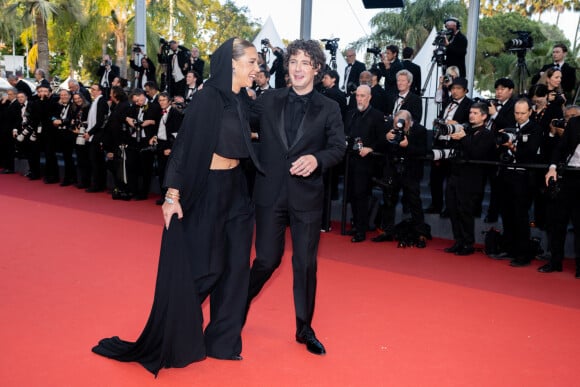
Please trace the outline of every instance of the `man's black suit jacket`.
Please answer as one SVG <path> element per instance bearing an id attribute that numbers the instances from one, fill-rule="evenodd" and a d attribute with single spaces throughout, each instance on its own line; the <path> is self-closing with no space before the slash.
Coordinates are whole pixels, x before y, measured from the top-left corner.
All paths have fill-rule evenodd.
<path id="1" fill-rule="evenodd" d="M 167 120 L 165 124 L 167 137 L 167 141 L 159 141 L 159 148 L 162 150 L 171 149 L 176 138 L 176 136 L 181 126 L 183 119 L 183 114 L 174 108 L 172 107 L 167 114 Z"/>
<path id="2" fill-rule="evenodd" d="M 322 94 L 338 103 L 341 112 L 341 116 L 344 118 L 346 114 L 347 108 L 346 98 L 345 94 L 339 89 L 337 85 L 330 88 L 324 88 L 321 92 Z"/>
<path id="3" fill-rule="evenodd" d="M 499 111 L 496 117 L 493 121 L 493 129 L 496 130 L 508 128 L 514 128 L 516 123 L 515 118 L 514 112 L 515 104 L 515 99 L 508 99 Z"/>
<path id="4" fill-rule="evenodd" d="M 446 48 L 446 56 L 445 65 L 448 67 L 453 66 L 457 66 L 460 72 L 460 76 L 465 78 L 467 76 L 466 71 L 465 58 L 467 51 L 467 47 L 468 43 L 467 38 L 463 35 L 461 31 L 458 31 L 449 44 Z"/>
<path id="5" fill-rule="evenodd" d="M 347 94 L 350 92 L 355 91 L 360 84 L 359 79 L 361 73 L 366 70 L 366 65 L 359 61 L 355 61 L 352 65 L 348 78 L 345 83 Z M 346 67 L 345 72 L 346 74 Z"/>
<path id="6" fill-rule="evenodd" d="M 458 106 L 452 119 L 449 119 L 455 121 L 460 124 L 467 123 L 469 122 L 469 114 L 471 106 L 474 102 L 469 98 L 465 96 Z M 443 108 L 440 114 L 439 118 L 444 118 L 445 111 L 447 106 L 443 106 Z M 452 103 L 452 100 L 450 98 L 449 103 Z"/>
<path id="7" fill-rule="evenodd" d="M 411 87 L 411 91 L 417 95 L 421 96 L 422 79 L 421 74 L 421 68 L 410 60 L 404 59 L 402 62 L 403 66 L 406 70 L 410 71 L 413 76 L 413 81 Z"/>
<path id="8" fill-rule="evenodd" d="M 105 121 L 109 113 L 109 106 L 107 100 L 105 96 L 101 96 L 96 102 L 97 104 L 96 119 L 96 123 L 93 128 L 86 128 L 90 129 L 90 133 L 93 137 L 92 142 L 97 143 L 101 142 L 104 133 L 104 129 Z M 93 100 L 93 105 L 95 102 Z"/>
<path id="9" fill-rule="evenodd" d="M 392 96 L 397 95 L 398 91 L 396 83 L 396 75 L 400 70 L 404 69 L 403 65 L 397 57 L 391 64 L 389 69 L 386 69 L 385 65 L 382 62 L 378 65 L 381 72 L 385 79 L 384 82 L 384 87 L 387 94 Z"/>
<path id="10" fill-rule="evenodd" d="M 357 115 L 361 113 L 356 109 L 348 111 L 345 118 L 345 134 L 351 137 L 351 138 L 360 137 L 365 147 L 369 147 L 376 150 L 380 143 L 385 140 L 386 132 L 383 113 L 379 110 L 371 106 L 369 106 L 357 121 Z"/>
<path id="11" fill-rule="evenodd" d="M 309 102 L 303 119 L 299 127 L 294 144 L 288 144 L 284 126 L 286 101 L 289 93 L 289 88 L 271 90 L 267 98 L 259 98 L 252 107 L 252 126 L 259 125 L 260 143 L 258 159 L 264 172 L 256 175 L 254 194 L 255 204 L 261 206 L 272 206 L 279 195 L 281 189 L 286 189 L 289 202 L 289 209 L 295 211 L 322 211 L 324 193 L 323 172 L 341 161 L 346 149 L 343 123 L 338 104 L 330 99 L 314 91 Z M 292 163 L 301 156 L 311 154 L 317 159 L 318 167 L 309 177 L 292 176 L 289 172 Z"/>
<path id="12" fill-rule="evenodd" d="M 109 72 L 107 81 L 108 83 L 108 87 L 111 87 L 111 85 L 115 77 L 119 77 L 120 75 L 120 69 L 119 67 L 115 65 L 111 65 L 111 68 Z M 106 71 L 106 67 L 102 65 L 98 68 L 97 75 L 99 77 L 98 82 L 101 83 L 101 80 Z"/>
<path id="13" fill-rule="evenodd" d="M 420 123 L 422 118 L 422 102 L 421 97 L 409 91 L 405 97 L 401 106 L 398 110 L 406 110 L 410 112 L 412 116 L 414 122 Z M 393 98 L 389 98 L 388 113 L 390 114 L 392 113 L 399 95 L 395 95 Z"/>
<path id="14" fill-rule="evenodd" d="M 551 159 L 551 164 L 556 164 L 567 163 L 568 159 L 575 151 L 580 141 L 580 117 L 572 117 L 568 122 L 565 131 L 553 153 Z"/>

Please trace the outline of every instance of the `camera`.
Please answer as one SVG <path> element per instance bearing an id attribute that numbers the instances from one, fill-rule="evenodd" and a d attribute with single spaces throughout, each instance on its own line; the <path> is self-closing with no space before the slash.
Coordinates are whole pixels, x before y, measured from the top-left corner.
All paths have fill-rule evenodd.
<path id="1" fill-rule="evenodd" d="M 405 134 L 404 130 L 406 121 L 402 118 L 399 118 L 396 123 L 393 124 L 392 129 L 389 130 L 396 136 L 391 140 L 389 141 L 391 144 L 395 144 L 398 145 L 404 140 Z"/>
<path id="2" fill-rule="evenodd" d="M 264 46 L 269 46 L 270 44 L 270 42 L 268 38 L 265 38 L 261 40 L 261 45 Z"/>
<path id="3" fill-rule="evenodd" d="M 376 56 L 380 56 L 381 52 L 380 48 L 376 46 L 372 46 L 374 47 L 368 48 L 365 50 L 367 51 L 365 52 L 370 53 Z"/>
<path id="4" fill-rule="evenodd" d="M 325 50 L 328 50 L 333 56 L 337 54 L 336 53 L 338 48 L 338 41 L 341 39 L 337 38 L 333 38 L 335 39 L 321 39 L 322 42 L 325 42 Z"/>
<path id="5" fill-rule="evenodd" d="M 444 136 L 448 136 L 453 134 L 458 133 L 462 130 L 464 130 L 465 126 L 461 124 L 447 124 L 445 120 L 441 119 L 435 119 L 434 122 L 434 126 L 439 134 L 440 135 Z"/>
<path id="6" fill-rule="evenodd" d="M 495 141 L 496 145 L 502 145 L 510 141 L 513 143 L 517 140 L 518 135 L 517 134 L 517 129 L 513 128 L 506 128 L 502 132 L 498 132 L 495 137 Z"/>
<path id="7" fill-rule="evenodd" d="M 347 149 L 351 151 L 353 151 L 353 153 L 358 153 L 363 147 L 364 146 L 361 137 L 354 137 L 346 136 L 346 141 Z"/>
<path id="8" fill-rule="evenodd" d="M 136 44 L 133 44 L 132 52 L 135 53 L 140 53 L 142 52 L 142 48 L 140 48 L 145 46 L 143 44 L 139 44 L 135 43 Z"/>
<path id="9" fill-rule="evenodd" d="M 506 50 L 511 51 L 525 51 L 533 48 L 533 39 L 531 35 L 531 32 L 527 31 L 517 31 L 509 30 L 510 33 L 517 35 L 517 38 L 509 40 L 505 44 Z"/>
<path id="10" fill-rule="evenodd" d="M 452 82 L 453 81 L 453 77 L 451 75 L 447 74 L 446 73 L 443 77 L 443 82 L 444 84 L 448 84 Z"/>
<path id="11" fill-rule="evenodd" d="M 19 142 L 23 142 L 28 136 L 32 137 L 32 133 L 34 133 L 34 132 L 33 128 L 29 125 L 28 124 L 24 124 L 22 127 L 22 131 L 17 135 L 16 140 Z M 32 138 L 31 141 L 33 141 Z"/>
<path id="12" fill-rule="evenodd" d="M 445 47 L 445 43 L 446 39 L 448 40 L 453 34 L 453 30 L 449 29 L 443 29 L 439 31 L 438 31 L 436 35 L 435 39 L 432 44 L 435 46 L 441 46 Z"/>
<path id="13" fill-rule="evenodd" d="M 140 149 L 140 152 L 144 153 L 147 152 L 155 153 L 157 151 L 158 147 L 158 143 L 156 141 L 149 145 L 144 147 Z"/>
<path id="14" fill-rule="evenodd" d="M 498 99 L 494 98 L 487 99 L 478 97 L 475 97 L 473 100 L 474 103 L 483 103 L 487 105 L 488 107 L 498 105 L 496 104 L 500 101 Z"/>
<path id="15" fill-rule="evenodd" d="M 566 122 L 565 118 L 557 118 L 559 119 L 554 119 L 551 121 L 551 125 L 557 128 L 565 129 L 566 127 L 567 122 Z"/>
<path id="16" fill-rule="evenodd" d="M 456 155 L 455 154 L 454 150 L 449 148 L 446 148 L 442 149 L 432 149 L 433 162 L 434 161 L 443 160 L 452 158 Z"/>
<path id="17" fill-rule="evenodd" d="M 71 124 L 71 120 L 69 119 L 61 119 L 61 123 L 58 127 L 59 130 L 65 130 L 69 128 Z"/>
<path id="18" fill-rule="evenodd" d="M 79 125 L 78 130 L 79 128 L 79 132 L 77 135 L 76 141 L 76 145 L 82 146 L 86 144 L 86 139 L 85 141 L 84 135 L 86 132 L 87 126 L 87 122 L 81 122 Z"/>

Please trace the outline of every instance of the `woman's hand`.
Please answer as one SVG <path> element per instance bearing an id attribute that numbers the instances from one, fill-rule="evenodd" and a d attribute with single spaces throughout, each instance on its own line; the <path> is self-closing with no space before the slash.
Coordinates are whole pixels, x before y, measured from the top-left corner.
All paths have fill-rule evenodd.
<path id="1" fill-rule="evenodd" d="M 168 229 L 172 218 L 174 214 L 178 214 L 178 219 L 183 219 L 183 213 L 182 208 L 178 199 L 174 199 L 172 204 L 167 201 L 164 202 L 162 206 L 162 211 L 165 225 L 166 229 Z"/>

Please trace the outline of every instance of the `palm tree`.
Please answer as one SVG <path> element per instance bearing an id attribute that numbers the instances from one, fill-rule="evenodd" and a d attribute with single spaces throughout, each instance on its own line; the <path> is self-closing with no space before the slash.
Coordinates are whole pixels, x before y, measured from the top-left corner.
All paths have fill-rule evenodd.
<path id="1" fill-rule="evenodd" d="M 81 5 L 79 0 L 4 0 L 2 5 L 5 10 L 5 17 L 17 19 L 21 18 L 24 26 L 34 27 L 38 54 L 37 68 L 49 69 L 49 44 L 48 23 L 51 17 L 67 13 L 76 17 L 81 17 Z"/>

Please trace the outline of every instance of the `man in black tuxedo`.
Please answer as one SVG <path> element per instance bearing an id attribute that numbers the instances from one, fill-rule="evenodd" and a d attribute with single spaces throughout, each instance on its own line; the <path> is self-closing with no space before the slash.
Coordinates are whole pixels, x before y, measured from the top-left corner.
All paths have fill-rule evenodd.
<path id="1" fill-rule="evenodd" d="M 29 85 L 24 81 L 16 76 L 11 74 L 7 76 L 7 80 L 10 84 L 13 87 L 19 92 L 24 92 L 28 100 L 32 98 L 33 92 Z"/>
<path id="2" fill-rule="evenodd" d="M 569 167 L 580 168 L 579 146 L 580 142 L 580 117 L 573 117 L 568 121 L 561 140 L 552 156 L 552 163 L 544 177 L 547 188 L 556 183 L 560 185 L 560 192 L 557 197 L 549 217 L 551 231 L 548 235 L 551 249 L 551 257 L 548 263 L 538 268 L 538 272 L 549 273 L 556 271 L 561 272 L 564 255 L 564 249 L 568 225 L 570 219 L 575 230 L 580 230 L 580 184 L 580 172 L 576 170 L 557 170 L 557 166 L 562 165 Z M 580 280 L 580 236 L 576 237 L 574 232 L 574 247 L 576 268 L 574 276 Z"/>
<path id="3" fill-rule="evenodd" d="M 413 79 L 411 87 L 411 92 L 419 96 L 421 96 L 422 79 L 420 66 L 419 66 L 412 62 L 414 56 L 414 52 L 413 48 L 409 47 L 405 47 L 402 51 L 402 62 L 403 66 L 406 70 L 410 71 L 413 76 Z"/>
<path id="4" fill-rule="evenodd" d="M 169 53 L 166 58 L 167 64 L 166 76 L 168 80 L 168 89 L 171 96 L 173 97 L 178 95 L 183 96 L 185 81 L 185 75 L 187 74 L 190 58 L 190 53 L 185 47 L 181 46 L 174 40 L 169 42 Z"/>
<path id="5" fill-rule="evenodd" d="M 450 86 L 451 98 L 441 112 L 438 119 L 445 123 L 442 125 L 453 124 L 462 124 L 469 122 L 469 114 L 472 100 L 466 96 L 468 89 L 467 79 L 463 78 L 455 78 Z M 432 203 L 424 212 L 429 214 L 440 213 L 445 218 L 446 213 L 443 209 L 443 189 L 445 180 L 449 173 L 449 164 L 448 160 L 443 159 L 441 160 L 435 160 L 431 163 L 430 180 L 430 187 Z M 448 135 L 441 135 L 437 129 L 434 140 L 433 149 L 448 149 L 450 138 Z"/>
<path id="6" fill-rule="evenodd" d="M 514 82 L 508 78 L 501 78 L 496 81 L 494 86 L 496 91 L 495 94 L 496 101 L 489 105 L 489 119 L 486 127 L 494 133 L 502 129 L 515 127 L 515 120 L 514 111 L 515 101 L 513 98 Z M 492 223 L 498 221 L 501 189 L 498 185 L 497 176 L 497 168 L 494 166 L 489 166 L 487 176 L 490 182 L 490 197 L 488 211 L 486 216 L 483 221 L 487 223 Z M 483 196 L 483 192 L 480 194 Z"/>
<path id="7" fill-rule="evenodd" d="M 396 75 L 399 71 L 404 69 L 403 65 L 398 57 L 399 51 L 398 46 L 394 45 L 388 45 L 385 52 L 381 57 L 383 61 L 378 65 L 382 75 L 385 77 L 384 83 L 384 87 L 386 92 L 389 97 L 394 99 L 397 94 L 397 82 Z"/>
<path id="8" fill-rule="evenodd" d="M 294 299 L 296 318 L 296 341 L 305 345 L 310 352 L 320 355 L 327 353 L 312 329 L 317 279 L 317 255 L 322 217 L 324 192 L 323 173 L 342 159 L 346 148 L 343 125 L 338 104 L 314 90 L 314 80 L 322 76 L 321 70 L 325 63 L 325 56 L 317 40 L 296 40 L 288 46 L 286 61 L 292 87 L 271 91 L 268 98 L 257 98 L 252 117 L 253 125 L 259 125 L 261 143 L 259 157 L 260 164 L 264 165 L 264 174 L 256 174 L 254 194 L 256 209 L 256 257 L 251 267 L 248 307 L 281 262 L 284 251 L 286 227 L 290 227 L 292 238 L 292 259 L 294 278 Z"/>
<path id="9" fill-rule="evenodd" d="M 496 157 L 496 149 L 495 138 L 492 132 L 486 129 L 486 122 L 488 115 L 488 107 L 485 103 L 479 102 L 472 104 L 469 115 L 469 125 L 456 125 L 451 136 L 451 148 L 455 155 L 450 160 L 450 174 L 447 181 L 445 193 L 446 197 L 446 203 L 451 223 L 454 241 L 453 246 L 446 248 L 445 252 L 463 256 L 473 254 L 475 238 L 474 223 L 474 214 L 480 205 L 484 174 L 486 170 L 484 165 L 468 163 L 465 161 L 493 161 Z"/>
<path id="10" fill-rule="evenodd" d="M 203 59 L 201 59 L 198 47 L 193 46 L 191 50 L 189 59 L 188 60 L 185 72 L 186 74 L 191 71 L 195 71 L 195 73 L 199 75 L 196 79 L 196 87 L 199 87 L 203 82 L 203 75 L 205 63 Z"/>
<path id="11" fill-rule="evenodd" d="M 92 103 L 88 113 L 87 122 L 87 129 L 84 137 L 87 142 L 89 156 L 90 170 L 90 185 L 85 191 L 91 193 L 104 191 L 106 184 L 106 175 L 104 154 L 102 150 L 102 144 L 106 119 L 109 113 L 109 107 L 106 98 L 103 93 L 104 89 L 101 84 L 94 84 L 90 87 L 90 91 L 92 98 Z"/>
<path id="12" fill-rule="evenodd" d="M 412 73 L 410 71 L 403 69 L 398 72 L 396 76 L 398 93 L 395 98 L 389 99 L 389 105 L 387 111 L 394 116 L 399 110 L 406 110 L 410 112 L 414 122 L 421 123 L 422 115 L 422 103 L 421 98 L 410 90 L 414 78 Z"/>
<path id="13" fill-rule="evenodd" d="M 388 108 L 388 97 L 386 92 L 382 86 L 379 83 L 382 76 L 379 69 L 374 67 L 369 70 L 371 77 L 371 84 L 370 82 L 371 90 L 371 105 L 375 108 L 379 110 L 385 115 L 389 115 Z"/>
<path id="14" fill-rule="evenodd" d="M 199 75 L 194 71 L 189 71 L 186 75 L 185 83 L 186 81 L 183 97 L 185 104 L 188 104 L 191 100 L 196 92 L 199 90 L 197 84 L 197 80 L 199 79 Z"/>
<path id="15" fill-rule="evenodd" d="M 553 63 L 544 65 L 536 75 L 532 79 L 532 84 L 536 84 L 539 80 L 545 71 L 553 67 L 556 67 L 560 69 L 562 74 L 561 87 L 566 95 L 567 100 L 573 103 L 572 99 L 574 95 L 574 90 L 576 86 L 576 68 L 565 62 L 565 60 L 568 50 L 567 46 L 564 44 L 555 44 L 552 50 Z"/>
<path id="16" fill-rule="evenodd" d="M 55 148 L 62 153 L 64 164 L 64 177 L 60 185 L 63 186 L 68 186 L 76 183 L 76 168 L 73 156 L 74 147 L 76 138 L 76 134 L 72 132 L 73 108 L 71 101 L 71 92 L 63 88 L 59 92 L 59 100 L 52 105 L 51 120 L 52 126 L 56 129 L 54 134 Z"/>
<path id="17" fill-rule="evenodd" d="M 533 186 L 532 171 L 516 166 L 510 166 L 510 164 L 527 163 L 534 163 L 541 143 L 541 128 L 537 122 L 530 120 L 532 112 L 532 103 L 527 99 L 519 99 L 515 105 L 514 112 L 516 123 L 516 132 L 500 146 L 500 159 L 505 163 L 500 167 L 498 178 L 502 193 L 500 200 L 500 211 L 503 225 L 505 250 L 511 258 L 510 266 L 519 267 L 529 265 L 533 257 L 533 253 L 530 249 L 530 236 L 529 211 L 534 191 Z"/>
<path id="18" fill-rule="evenodd" d="M 16 126 L 20 114 L 19 105 L 16 97 L 17 95 L 17 90 L 13 88 L 6 90 L 6 94 L 0 101 L 0 165 L 3 169 L 1 173 L 4 174 L 12 174 L 15 170 L 15 165 L 14 161 L 15 155 L 15 145 L 13 135 L 13 130 Z"/>
<path id="19" fill-rule="evenodd" d="M 258 97 L 263 93 L 272 89 L 269 83 L 270 79 L 270 74 L 268 70 L 264 67 L 260 67 L 260 71 L 256 74 L 255 81 L 256 86 L 254 89 L 256 93 L 256 97 Z"/>
<path id="20" fill-rule="evenodd" d="M 383 141 L 386 134 L 383 115 L 381 111 L 374 108 L 370 105 L 371 95 L 371 88 L 367 85 L 360 85 L 356 92 L 356 109 L 348 111 L 345 121 L 345 132 L 349 139 L 349 151 L 348 188 L 348 199 L 351 205 L 354 223 L 354 227 L 350 234 L 354 243 L 365 241 L 369 222 L 368 213 L 372 186 L 371 181 L 373 174 L 375 161 L 371 154 L 376 148 L 378 143 Z"/>
<path id="21" fill-rule="evenodd" d="M 380 226 L 382 233 L 371 239 L 375 242 L 382 242 L 394 240 L 395 212 L 401 190 L 409 207 L 413 229 L 418 236 L 414 243 L 416 248 L 426 248 L 426 239 L 430 234 L 429 227 L 425 224 L 420 193 L 420 182 L 423 176 L 423 158 L 427 151 L 427 138 L 426 129 L 414 121 L 409 111 L 401 110 L 394 116 L 393 128 L 388 131 L 382 144 L 379 144 L 378 151 L 386 153 L 383 177 L 381 187 L 383 191 L 383 202 L 381 222 Z M 402 124 L 402 129 L 397 125 Z"/>
<path id="22" fill-rule="evenodd" d="M 356 89 L 359 85 L 359 81 L 360 73 L 366 70 L 365 64 L 361 62 L 356 60 L 356 51 L 352 48 L 346 50 L 346 58 L 347 66 L 345 69 L 345 73 L 341 89 L 348 96 L 354 93 Z"/>
<path id="23" fill-rule="evenodd" d="M 161 115 L 156 133 L 149 142 L 156 145 L 156 150 L 159 181 L 161 196 L 156 202 L 157 205 L 162 205 L 165 200 L 166 189 L 163 185 L 165 174 L 166 165 L 170 155 L 173 144 L 178 134 L 183 118 L 183 114 L 178 110 L 172 107 L 171 100 L 168 94 L 164 92 L 158 96 L 158 102 L 161 109 Z"/>
<path id="24" fill-rule="evenodd" d="M 120 68 L 112 63 L 112 61 L 109 55 L 105 54 L 102 58 L 97 74 L 99 78 L 99 84 L 103 87 L 105 99 L 108 99 L 110 89 L 112 86 L 113 81 L 116 77 L 120 77 Z"/>
<path id="25" fill-rule="evenodd" d="M 465 59 L 467 51 L 467 47 L 468 43 L 467 39 L 460 30 L 461 24 L 457 18 L 452 17 L 445 19 L 445 28 L 451 32 L 450 36 L 445 36 L 444 44 L 446 48 L 445 61 L 444 60 L 445 67 L 455 66 L 459 67 L 460 75 L 464 77 L 466 76 L 466 70 Z"/>

